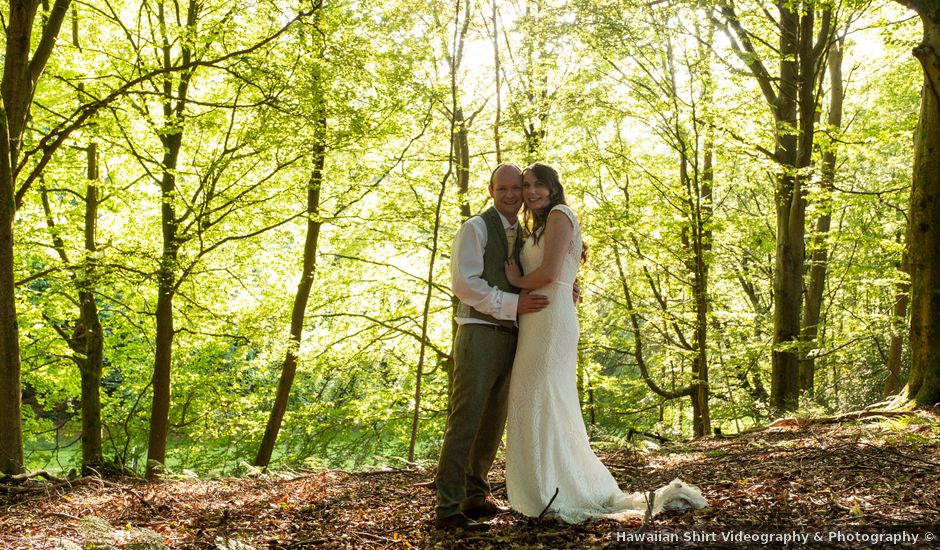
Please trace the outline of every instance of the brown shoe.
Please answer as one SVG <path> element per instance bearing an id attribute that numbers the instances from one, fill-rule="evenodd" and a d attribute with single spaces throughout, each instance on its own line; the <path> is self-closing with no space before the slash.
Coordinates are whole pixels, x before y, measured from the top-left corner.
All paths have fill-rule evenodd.
<path id="1" fill-rule="evenodd" d="M 489 524 L 472 520 L 462 513 L 459 513 L 445 517 L 437 517 L 435 521 L 435 529 L 454 531 L 460 529 L 467 531 L 484 531 L 490 528 Z"/>
<path id="2" fill-rule="evenodd" d="M 510 508 L 508 507 L 501 506 L 491 497 L 487 497 L 482 503 L 464 508 L 462 510 L 463 514 L 472 519 L 476 519 L 492 517 L 509 512 Z"/>

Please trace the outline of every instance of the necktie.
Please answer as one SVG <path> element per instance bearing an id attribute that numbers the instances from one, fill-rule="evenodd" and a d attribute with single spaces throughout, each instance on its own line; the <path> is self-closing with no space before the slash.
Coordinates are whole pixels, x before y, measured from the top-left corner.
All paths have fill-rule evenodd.
<path id="1" fill-rule="evenodd" d="M 517 237 L 517 226 L 514 225 L 506 229 L 507 242 L 508 246 L 508 256 L 512 258 Z"/>

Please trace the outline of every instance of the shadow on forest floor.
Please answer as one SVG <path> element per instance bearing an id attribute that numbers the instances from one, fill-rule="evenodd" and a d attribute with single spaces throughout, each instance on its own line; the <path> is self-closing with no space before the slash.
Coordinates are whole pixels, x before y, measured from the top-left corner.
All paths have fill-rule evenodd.
<path id="1" fill-rule="evenodd" d="M 640 525 L 601 521 L 575 526 L 531 520 L 511 512 L 495 519 L 490 532 L 462 536 L 433 530 L 434 494 L 423 484 L 433 477 L 429 470 L 396 470 L 354 473 L 327 471 L 292 477 L 269 476 L 247 479 L 177 480 L 152 483 L 135 479 L 103 480 L 89 477 L 67 485 L 32 481 L 27 491 L 15 493 L 0 486 L 0 548 L 411 548 L 569 548 L 592 547 L 696 548 L 854 548 L 939 547 L 940 543 L 924 539 L 940 535 L 940 418 L 922 412 L 913 417 L 820 424 L 778 422 L 776 427 L 743 435 L 673 444 L 649 455 L 626 450 L 599 454 L 626 491 L 654 489 L 678 476 L 700 488 L 711 507 L 692 513 L 667 513 L 654 519 L 640 532 Z M 506 500 L 501 463 L 492 472 L 496 498 Z"/>

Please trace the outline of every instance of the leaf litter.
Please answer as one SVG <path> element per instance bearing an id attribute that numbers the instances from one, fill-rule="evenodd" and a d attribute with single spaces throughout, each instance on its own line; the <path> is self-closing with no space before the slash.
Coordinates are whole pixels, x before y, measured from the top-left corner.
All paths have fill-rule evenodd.
<path id="1" fill-rule="evenodd" d="M 0 483 L 0 548 L 257 549 L 280 548 L 586 548 L 759 548 L 772 547 L 857 548 L 940 547 L 940 421 L 936 415 L 920 412 L 905 421 L 878 418 L 825 424 L 797 421 L 739 435 L 668 444 L 656 451 L 618 450 L 598 453 L 625 491 L 650 490 L 679 477 L 699 487 L 711 506 L 691 513 L 667 512 L 644 525 L 603 520 L 575 526 L 536 520 L 511 512 L 491 520 L 492 528 L 484 533 L 443 532 L 434 529 L 433 469 L 414 468 L 356 472 L 334 470 L 243 478 L 167 480 L 154 482 L 133 478 L 90 478 L 54 483 L 33 479 L 21 484 Z M 498 461 L 490 475 L 496 498 L 506 502 L 502 463 Z"/>

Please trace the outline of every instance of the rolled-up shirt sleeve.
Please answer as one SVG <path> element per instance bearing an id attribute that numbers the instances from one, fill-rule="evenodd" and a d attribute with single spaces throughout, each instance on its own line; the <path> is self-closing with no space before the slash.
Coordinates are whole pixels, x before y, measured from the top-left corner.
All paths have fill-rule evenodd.
<path id="1" fill-rule="evenodd" d="M 504 292 L 483 279 L 484 263 L 483 259 L 486 240 L 486 228 L 482 218 L 474 217 L 463 224 L 456 234 L 452 250 L 451 279 L 453 293 L 463 302 L 480 312 L 500 320 L 516 320 L 516 313 L 518 302 L 518 295 L 514 293 Z"/>

